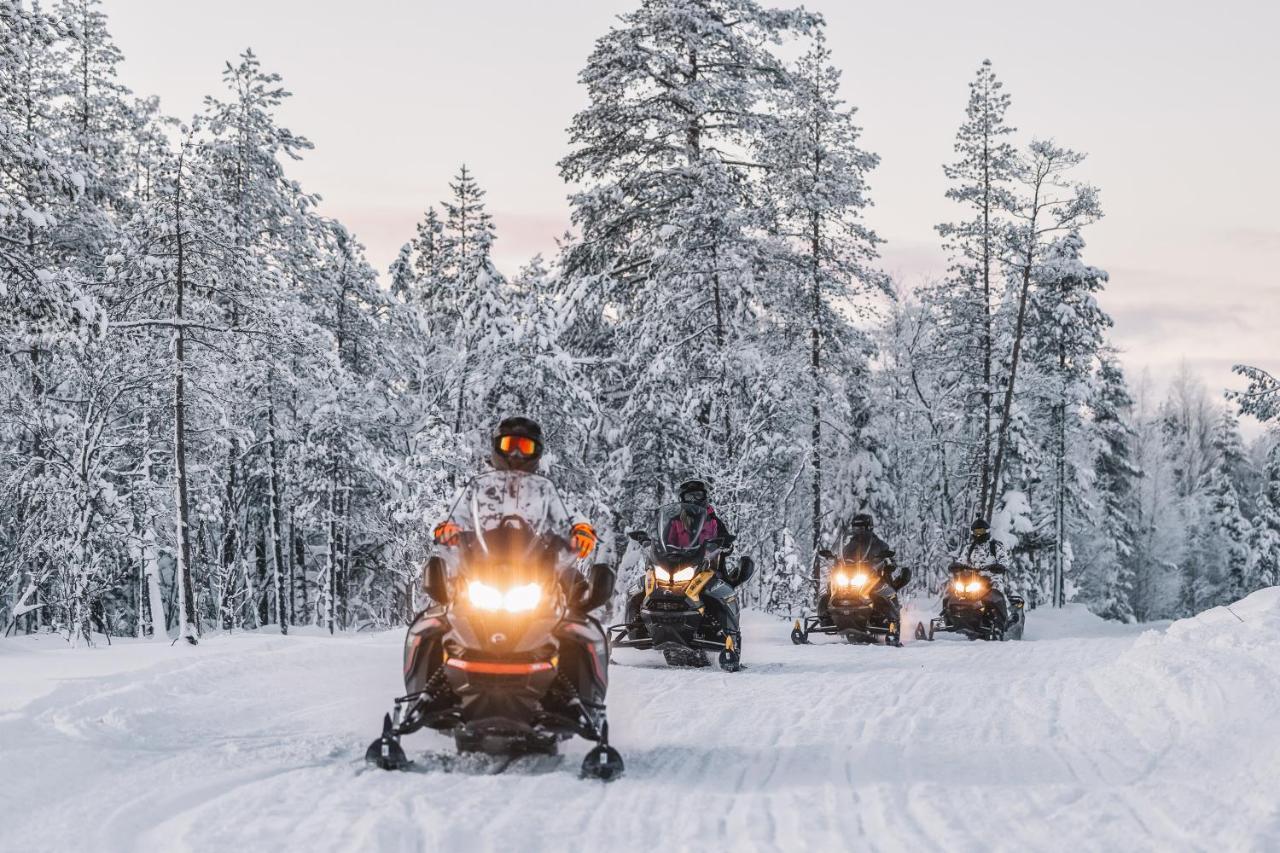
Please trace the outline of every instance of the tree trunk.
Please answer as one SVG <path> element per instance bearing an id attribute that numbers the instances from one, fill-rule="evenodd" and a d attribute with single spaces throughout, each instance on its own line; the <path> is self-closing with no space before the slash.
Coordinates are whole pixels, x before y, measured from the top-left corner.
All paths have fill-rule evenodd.
<path id="1" fill-rule="evenodd" d="M 820 399 L 821 391 L 821 292 L 819 268 L 820 238 L 820 227 L 818 214 L 814 212 L 810 215 L 811 233 L 811 279 L 810 354 L 811 406 L 811 447 L 810 454 L 812 505 L 812 551 L 815 555 L 822 546 L 822 467 L 821 444 L 822 440 Z"/>
<path id="2" fill-rule="evenodd" d="M 280 479 L 277 446 L 274 401 L 268 401 L 268 435 L 270 516 L 268 526 L 271 543 L 274 573 L 273 579 L 276 599 L 276 617 L 282 634 L 288 634 L 289 610 L 286 594 L 285 576 L 287 572 L 284 563 L 280 491 Z"/>
<path id="3" fill-rule="evenodd" d="M 178 588 L 179 622 L 178 637 L 193 645 L 198 642 L 199 628 L 196 617 L 191 563 L 189 490 L 187 468 L 186 423 L 185 329 L 183 325 L 185 289 L 185 245 L 183 223 L 182 172 L 184 154 L 179 157 L 174 200 L 176 252 L 175 300 L 173 344 L 174 360 L 174 451 L 177 554 L 176 584 Z"/>
<path id="4" fill-rule="evenodd" d="M 336 475 L 336 465 L 331 470 L 328 496 L 326 588 L 326 622 L 330 634 L 335 633 L 336 623 L 337 566 Z"/>

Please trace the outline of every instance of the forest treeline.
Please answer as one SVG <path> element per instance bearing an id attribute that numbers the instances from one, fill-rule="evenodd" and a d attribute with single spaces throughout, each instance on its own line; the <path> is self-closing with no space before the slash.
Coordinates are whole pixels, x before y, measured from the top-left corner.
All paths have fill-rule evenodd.
<path id="1" fill-rule="evenodd" d="M 1104 213 L 1082 152 L 1014 129 L 1015 105 L 988 61 L 957 94 L 955 156 L 942 166 L 955 216 L 936 230 L 951 262 L 946 276 L 910 291 L 879 269 L 870 184 L 879 158 L 865 149 L 817 14 L 737 0 L 644 0 L 597 41 L 579 77 L 590 101 L 572 120 L 560 169 L 570 195 L 573 228 L 555 253 L 506 276 L 491 261 L 497 233 L 477 176 L 459 168 L 447 198 L 430 207 L 381 281 L 356 238 L 286 171 L 312 145 L 278 121 L 287 90 L 250 50 L 229 62 L 199 114 L 178 122 L 119 82 L 122 61 L 97 0 L 63 0 L 50 7 L 0 0 L 0 620 L 6 632 L 57 629 L 78 642 L 100 634 L 194 638 L 206 630 L 316 624 L 334 630 L 394 625 L 412 614 L 428 533 L 458 485 L 487 457 L 487 438 L 498 417 L 521 412 L 540 420 L 548 436 L 547 472 L 600 529 L 605 556 L 629 568 L 624 535 L 685 476 L 702 476 L 760 568 L 746 594 L 755 605 L 786 614 L 812 601 L 813 552 L 834 542 L 853 513 L 870 510 L 922 591 L 933 592 L 974 516 L 985 515 L 1013 551 L 1012 586 L 1035 605 L 1080 600 L 1108 619 L 1179 617 L 1280 581 L 1280 451 L 1274 432 L 1245 447 L 1237 412 L 1276 418 L 1276 381 L 1263 370 L 1241 367 L 1250 388 L 1230 401 L 1183 372 L 1163 395 L 1124 376 L 1099 299 L 1109 275 L 1088 261 L 1087 231 Z"/>

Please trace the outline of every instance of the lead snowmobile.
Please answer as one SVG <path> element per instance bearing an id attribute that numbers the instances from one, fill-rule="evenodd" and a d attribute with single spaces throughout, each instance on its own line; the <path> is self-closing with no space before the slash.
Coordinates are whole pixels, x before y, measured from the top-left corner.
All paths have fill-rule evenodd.
<path id="1" fill-rule="evenodd" d="M 736 589 L 750 578 L 755 566 L 749 557 L 742 557 L 737 567 L 725 571 L 724 562 L 732 547 L 733 537 L 703 540 L 703 526 L 707 519 L 705 508 L 694 503 L 673 503 L 657 508 L 650 531 L 630 531 L 629 537 L 646 548 L 646 568 L 643 581 L 643 597 L 637 621 L 609 626 L 611 648 L 659 649 L 670 666 L 708 666 L 707 652 L 717 652 L 720 668 L 733 673 L 741 668 L 740 606 Z"/>
<path id="2" fill-rule="evenodd" d="M 794 644 L 807 644 L 812 633 L 843 636 L 847 642 L 868 644 L 883 640 L 885 645 L 901 646 L 901 612 L 897 591 L 910 581 L 910 572 L 904 569 L 895 584 L 890 582 L 885 567 L 895 553 L 891 551 L 879 560 L 840 560 L 832 551 L 824 549 L 818 555 L 834 563 L 826 580 L 825 611 L 795 621 L 791 636 Z"/>
<path id="3" fill-rule="evenodd" d="M 947 589 L 943 599 L 941 615 L 930 620 L 927 633 L 922 623 L 917 626 L 916 637 L 932 641 L 936 632 L 955 632 L 974 640 L 1022 640 L 1025 623 L 1025 603 L 1022 597 L 1010 595 L 1003 596 L 1008 606 L 1002 607 L 999 599 L 1004 594 L 992 586 L 990 575 L 1006 573 L 1005 567 L 997 563 L 980 568 L 954 561 L 949 568 L 950 576 Z"/>
<path id="4" fill-rule="evenodd" d="M 383 769 L 406 769 L 410 764 L 399 742 L 401 736 L 424 727 L 454 733 L 457 751 L 509 755 L 532 753 L 555 754 L 559 742 L 577 735 L 597 743 L 583 761 L 582 775 L 608 780 L 623 773 L 622 757 L 609 744 L 604 702 L 608 659 L 604 631 L 588 613 L 606 602 L 614 590 L 614 570 L 606 564 L 594 565 L 589 581 L 577 572 L 570 544 L 550 522 L 545 479 L 516 472 L 493 471 L 476 478 L 469 524 L 451 525 L 448 531 L 453 567 L 443 555 L 434 555 L 426 567 L 425 589 L 436 604 L 417 618 L 406 639 L 403 664 L 409 681 L 424 673 L 384 718 L 382 736 L 370 745 L 365 758 Z"/>

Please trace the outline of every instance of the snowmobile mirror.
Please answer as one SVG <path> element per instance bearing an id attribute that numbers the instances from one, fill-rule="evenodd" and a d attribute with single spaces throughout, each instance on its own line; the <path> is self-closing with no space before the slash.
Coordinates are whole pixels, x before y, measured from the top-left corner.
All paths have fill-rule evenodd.
<path id="1" fill-rule="evenodd" d="M 440 604 L 447 604 L 449 599 L 449 590 L 445 562 L 437 556 L 429 559 L 425 568 L 424 585 L 426 593 L 435 601 Z"/>
<path id="2" fill-rule="evenodd" d="M 754 573 L 754 561 L 748 556 L 742 556 L 736 570 L 731 570 L 729 580 L 730 584 L 735 587 L 740 586 L 748 581 Z"/>
<path id="3" fill-rule="evenodd" d="M 627 536 L 634 541 L 642 545 L 649 544 L 650 538 L 646 532 L 641 530 L 634 530 L 628 532 Z"/>
<path id="4" fill-rule="evenodd" d="M 832 560 L 836 559 L 836 555 L 829 549 L 819 549 L 818 555 L 826 559 Z"/>
<path id="5" fill-rule="evenodd" d="M 584 613 L 595 609 L 606 603 L 613 594 L 616 578 L 616 573 L 610 565 L 603 563 L 596 563 L 591 568 L 589 583 L 578 601 L 578 609 Z"/>

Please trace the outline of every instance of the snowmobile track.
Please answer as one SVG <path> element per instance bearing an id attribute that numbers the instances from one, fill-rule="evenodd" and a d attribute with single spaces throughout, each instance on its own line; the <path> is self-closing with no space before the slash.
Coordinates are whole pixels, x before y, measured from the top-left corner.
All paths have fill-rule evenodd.
<path id="1" fill-rule="evenodd" d="M 208 638 L 193 650 L 121 642 L 110 650 L 38 651 L 18 638 L 0 648 L 0 740 L 6 768 L 0 779 L 0 849 L 222 851 L 485 850 L 822 849 L 1277 849 L 1280 845 L 1280 743 L 1273 712 L 1280 704 L 1280 589 L 1270 610 L 1236 606 L 1246 623 L 1207 615 L 1158 631 L 1108 625 L 1076 609 L 1030 613 L 1025 643 L 916 642 L 908 635 L 903 649 L 833 643 L 792 646 L 789 622 L 748 612 L 744 625 L 747 670 L 668 668 L 659 653 L 617 649 L 609 699 L 612 741 L 627 762 L 627 775 L 607 785 L 577 777 L 586 742 L 561 743 L 561 755 L 508 758 L 455 753 L 451 737 L 426 730 L 403 739 L 414 766 L 403 773 L 364 768 L 359 755 L 398 687 L 401 632 L 344 637 L 249 634 Z M 64 659 L 77 678 L 52 678 Z M 697 791 L 696 808 L 680 796 Z"/>

